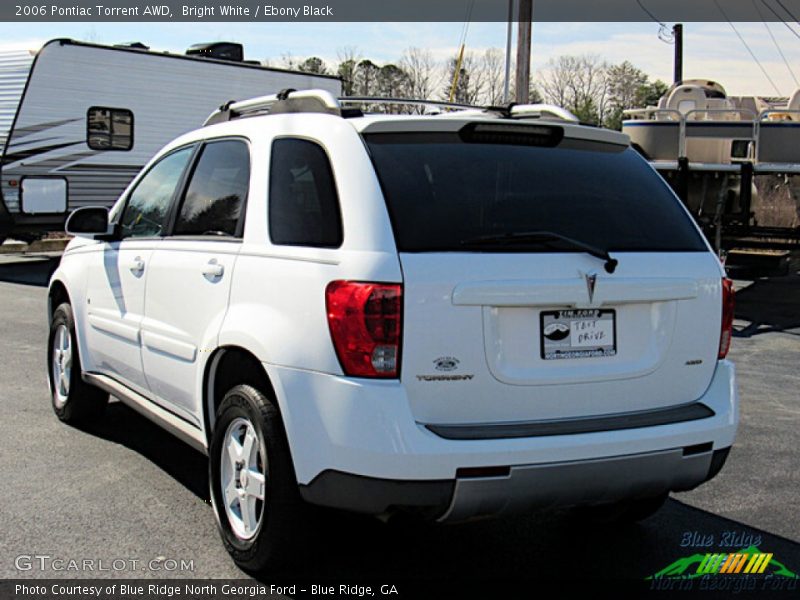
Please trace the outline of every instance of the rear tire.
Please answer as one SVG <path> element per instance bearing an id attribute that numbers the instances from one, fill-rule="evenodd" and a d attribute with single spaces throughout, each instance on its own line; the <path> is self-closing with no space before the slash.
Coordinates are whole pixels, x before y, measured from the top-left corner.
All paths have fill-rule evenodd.
<path id="1" fill-rule="evenodd" d="M 300 496 L 289 448 L 280 414 L 273 400 L 251 385 L 237 385 L 226 394 L 219 407 L 209 453 L 210 493 L 223 543 L 236 564 L 248 572 L 259 573 L 270 567 L 287 564 L 299 549 L 306 532 L 307 508 Z"/>
<path id="2" fill-rule="evenodd" d="M 69 303 L 63 303 L 56 308 L 51 321 L 48 345 L 48 375 L 53 409 L 58 418 L 65 423 L 74 424 L 86 422 L 97 418 L 102 415 L 108 402 L 109 394 L 83 381 L 81 364 L 72 309 Z"/>

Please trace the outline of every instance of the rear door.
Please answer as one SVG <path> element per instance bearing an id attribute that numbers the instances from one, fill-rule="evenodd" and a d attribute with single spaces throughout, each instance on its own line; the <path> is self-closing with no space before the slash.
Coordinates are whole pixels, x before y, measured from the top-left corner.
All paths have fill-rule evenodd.
<path id="1" fill-rule="evenodd" d="M 146 392 L 147 386 L 142 369 L 141 354 L 141 323 L 144 315 L 145 287 L 154 250 L 165 230 L 172 200 L 194 148 L 189 146 L 177 150 L 167 155 L 154 164 L 131 192 L 120 216 L 121 240 L 104 244 L 101 252 L 93 253 L 88 269 L 87 288 L 87 344 L 94 369 L 110 376 L 142 393 Z"/>
<path id="2" fill-rule="evenodd" d="M 248 143 L 242 139 L 222 139 L 206 142 L 199 150 L 182 196 L 178 199 L 174 228 L 152 256 L 145 298 L 145 317 L 142 325 L 143 365 L 150 391 L 166 406 L 199 425 L 198 394 L 205 356 L 217 346 L 216 339 L 227 308 L 234 265 L 240 248 L 245 204 L 249 186 L 250 160 Z"/>
<path id="3" fill-rule="evenodd" d="M 526 129 L 517 124 L 478 136 L 461 133 L 424 134 L 402 133 L 365 135 L 386 196 L 404 276 L 404 313 L 402 375 L 416 420 L 425 423 L 480 423 L 570 418 L 645 410 L 691 402 L 700 397 L 709 385 L 716 363 L 721 313 L 721 267 L 684 209 L 662 180 L 632 149 L 618 143 L 585 142 L 562 134 L 558 126 Z M 583 245 L 608 252 L 620 264 L 609 273 L 604 261 L 583 250 Z"/>

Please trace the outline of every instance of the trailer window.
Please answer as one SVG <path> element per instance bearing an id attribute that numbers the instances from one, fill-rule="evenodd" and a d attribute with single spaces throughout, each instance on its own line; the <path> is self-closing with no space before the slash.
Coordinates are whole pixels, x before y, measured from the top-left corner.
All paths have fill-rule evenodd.
<path id="1" fill-rule="evenodd" d="M 241 230 L 239 226 L 244 202 L 248 192 L 250 169 L 249 149 L 244 141 L 226 140 L 209 143 L 204 147 L 190 180 L 174 230 L 174 235 L 219 235 L 236 236 Z"/>
<path id="2" fill-rule="evenodd" d="M 105 151 L 111 150 L 128 151 L 133 148 L 133 131 L 134 119 L 132 111 L 126 109 L 102 107 L 91 107 L 87 113 L 87 144 L 91 149 Z"/>

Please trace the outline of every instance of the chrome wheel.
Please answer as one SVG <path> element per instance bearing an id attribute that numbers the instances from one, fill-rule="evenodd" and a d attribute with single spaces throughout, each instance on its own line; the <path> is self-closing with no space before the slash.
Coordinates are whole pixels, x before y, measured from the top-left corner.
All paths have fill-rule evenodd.
<path id="1" fill-rule="evenodd" d="M 72 364 L 72 344 L 70 332 L 66 325 L 60 324 L 57 328 L 53 337 L 51 356 L 52 365 L 51 372 L 53 387 L 54 401 L 57 407 L 61 408 L 66 404 L 69 395 Z"/>
<path id="2" fill-rule="evenodd" d="M 250 421 L 239 416 L 231 422 L 226 431 L 223 446 L 220 453 L 220 482 L 225 511 L 231 527 L 236 536 L 246 540 L 252 538 L 258 532 L 263 518 L 266 476 L 267 472 L 266 460 L 256 430 Z"/>

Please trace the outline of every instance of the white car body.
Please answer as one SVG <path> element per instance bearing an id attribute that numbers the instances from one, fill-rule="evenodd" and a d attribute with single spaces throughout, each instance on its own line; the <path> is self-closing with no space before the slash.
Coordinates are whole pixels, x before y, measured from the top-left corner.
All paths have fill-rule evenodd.
<path id="1" fill-rule="evenodd" d="M 132 239 L 108 242 L 76 238 L 70 243 L 51 281 L 51 298 L 65 291 L 73 307 L 84 377 L 111 392 L 205 452 L 214 424 L 214 376 L 221 352 L 236 347 L 261 362 L 279 404 L 301 493 L 310 502 L 378 514 L 399 506 L 430 508 L 435 519 L 455 520 L 539 506 L 591 504 L 694 487 L 716 474 L 736 435 L 738 404 L 733 363 L 718 359 L 723 270 L 713 252 L 631 252 L 621 255 L 616 273 L 605 273 L 596 257 L 573 252 L 499 254 L 468 252 L 398 252 L 382 188 L 361 133 L 381 131 L 452 131 L 481 118 L 384 116 L 347 119 L 327 114 L 279 114 L 214 124 L 176 139 L 154 159 L 191 142 L 231 137 L 248 141 L 252 165 L 242 239 Z M 330 158 L 341 206 L 344 241 L 339 249 L 272 245 L 267 220 L 271 141 L 284 136 L 315 140 Z M 402 364 L 399 378 L 375 379 L 346 376 L 332 344 L 325 302 L 326 285 L 335 280 L 400 283 L 403 287 Z M 611 307 L 616 311 L 618 354 L 602 357 L 545 361 L 538 353 L 540 311 L 556 307 L 580 309 Z M 622 135 L 561 122 L 565 137 L 625 143 Z M 710 410 L 701 418 L 680 412 L 699 405 Z M 654 418 L 638 427 L 625 419 Z M 128 190 L 111 215 L 122 209 Z M 595 276 L 590 297 L 588 276 Z"/>

